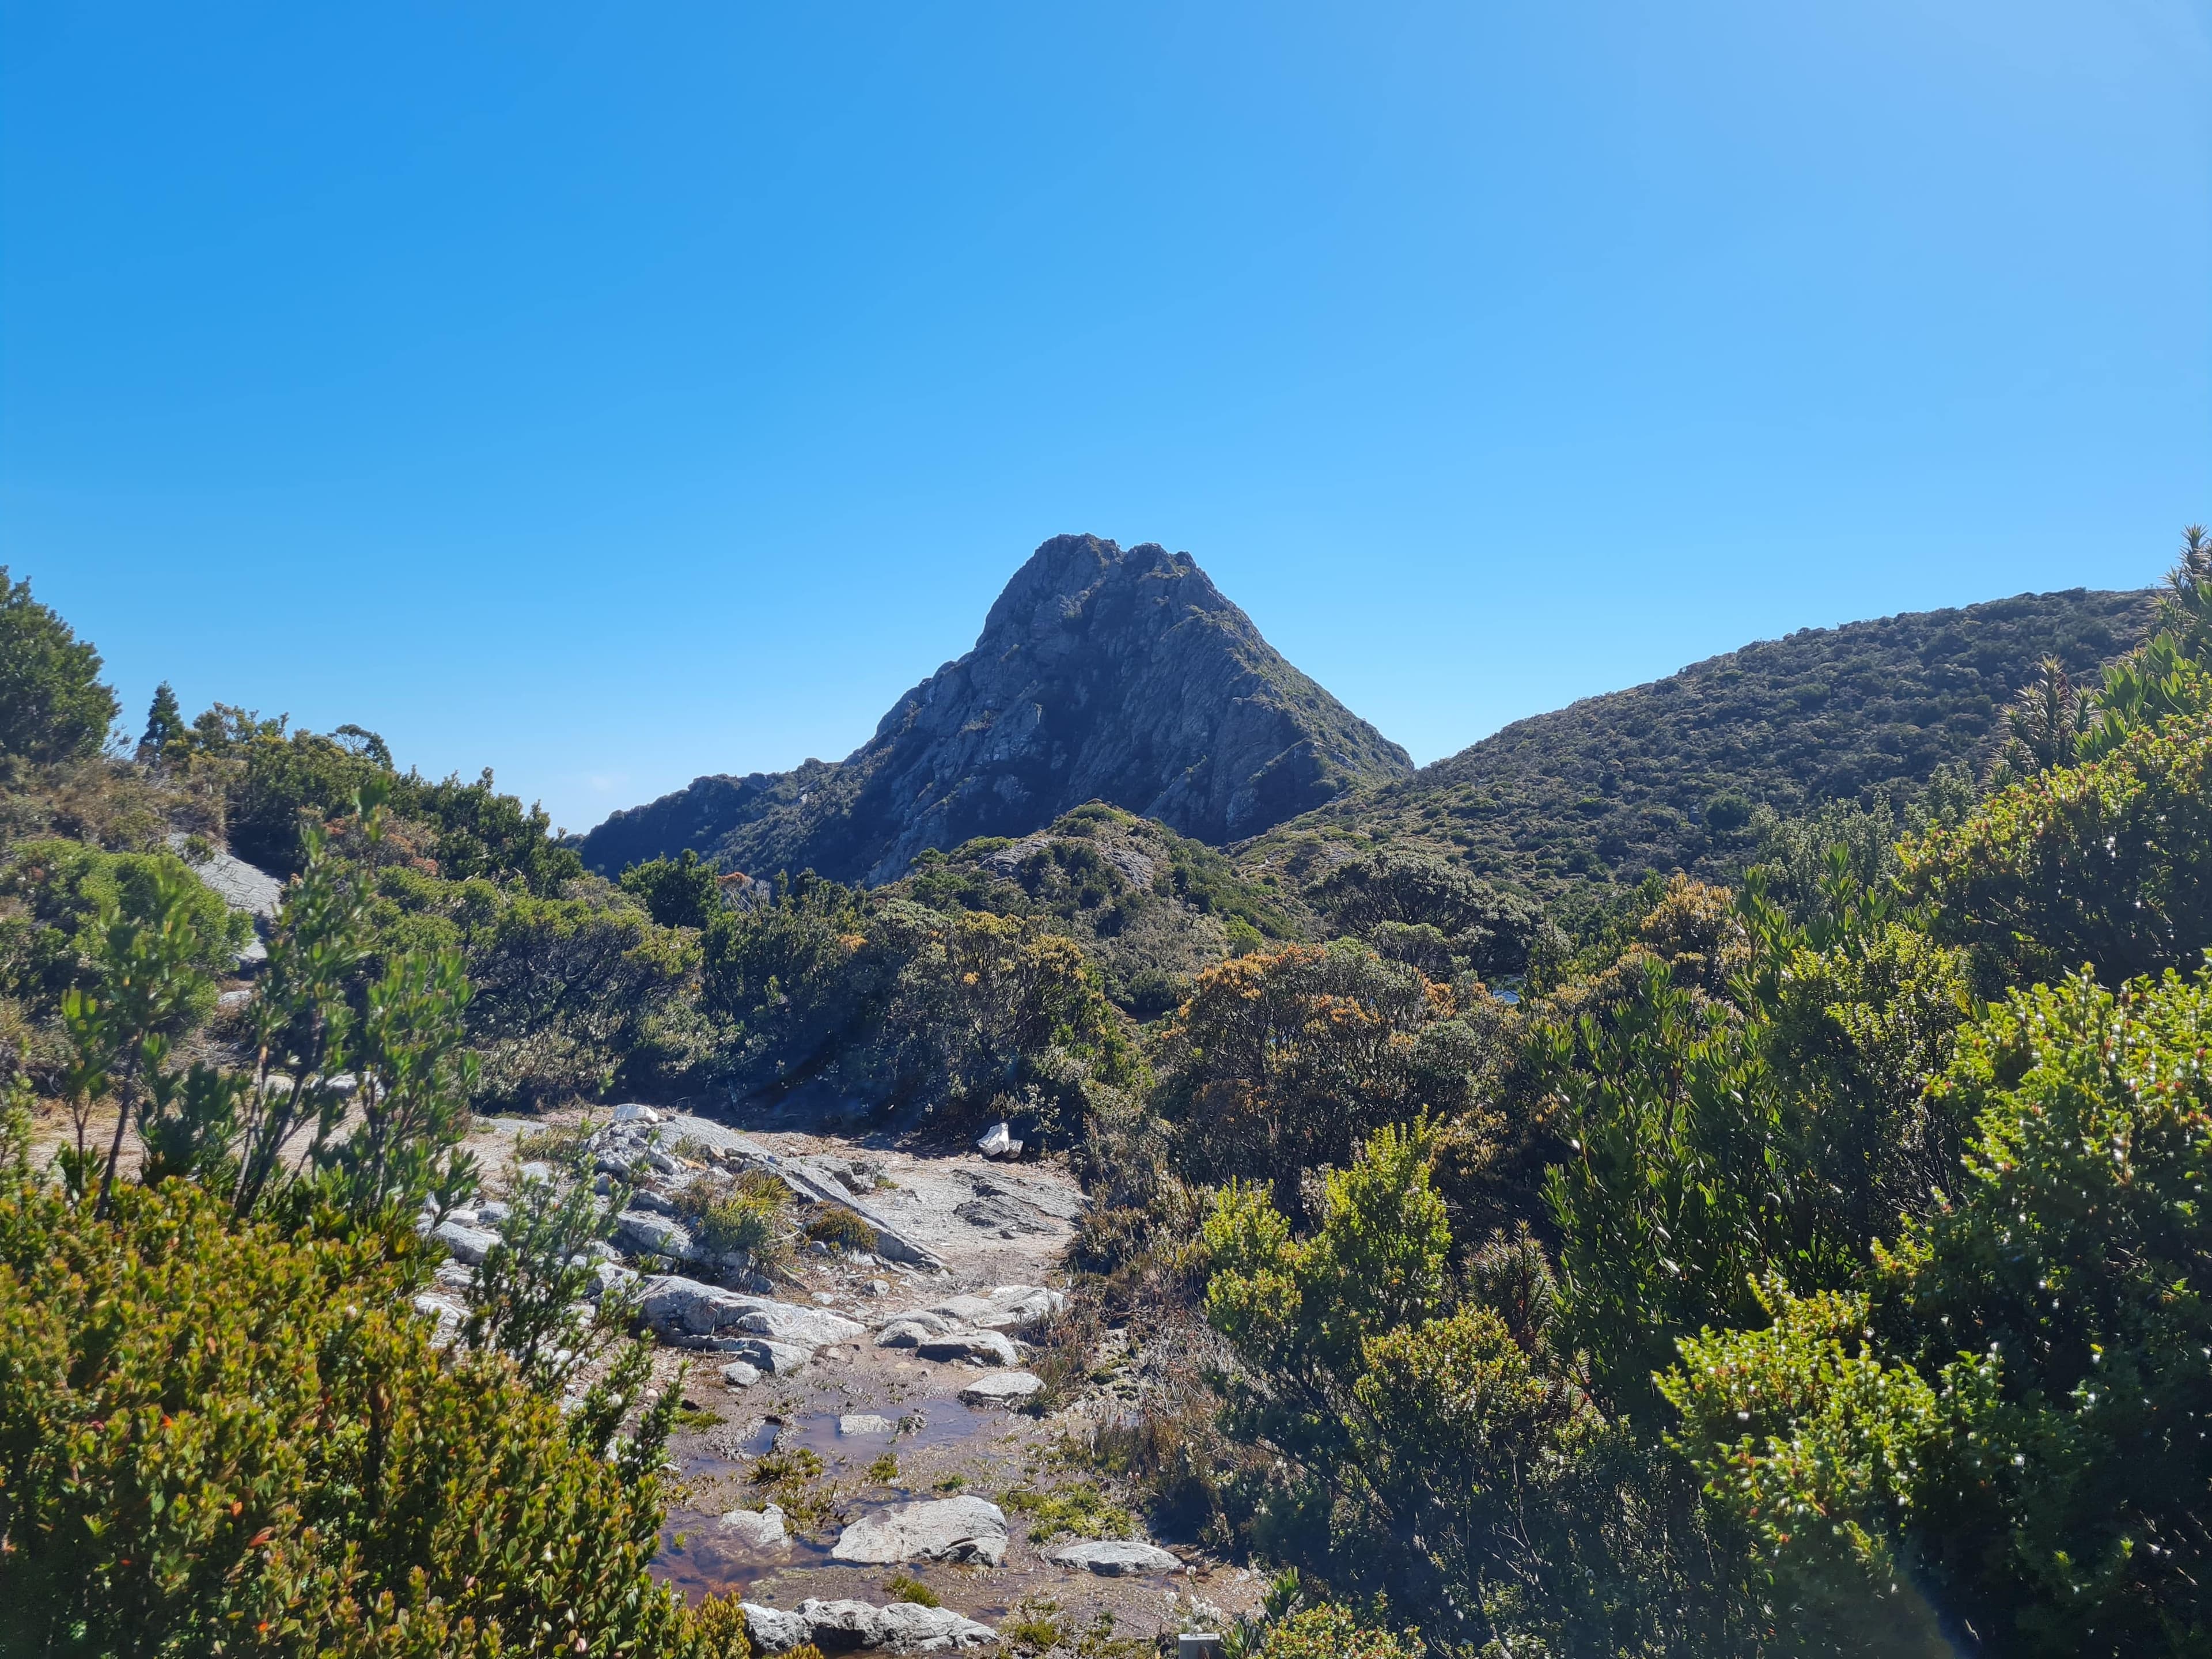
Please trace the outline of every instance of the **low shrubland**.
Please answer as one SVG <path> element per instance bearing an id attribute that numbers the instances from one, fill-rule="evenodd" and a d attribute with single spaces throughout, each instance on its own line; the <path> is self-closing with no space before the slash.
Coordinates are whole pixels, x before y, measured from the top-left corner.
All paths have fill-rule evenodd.
<path id="1" fill-rule="evenodd" d="M 1006 1117 L 1082 1177 L 1091 1200 L 1069 1259 L 1086 1294 L 1041 1338 L 1048 1406 L 1085 1391 L 1108 1322 L 1125 1407 L 1099 1424 L 1084 1478 L 1007 1497 L 1040 1536 L 1151 1522 L 1297 1577 L 1235 1640 L 1245 1654 L 1395 1654 L 2195 1653 L 2207 1642 L 2202 1190 L 2212 1145 L 2209 774 L 2212 548 L 2192 542 L 2148 641 L 2081 699 L 2063 661 L 1985 723 L 1996 744 L 1906 803 L 1875 794 L 1795 821 L 1712 794 L 1700 844 L 1741 855 L 1539 912 L 1423 846 L 1335 845 L 1290 894 L 1094 813 L 1036 838 L 927 860 L 894 891 L 786 876 L 736 904 L 694 860 L 599 881 L 489 788 L 404 780 L 368 732 L 313 739 L 233 710 L 150 729 L 143 760 L 12 754 L 8 863 L 0 1025 L 19 1045 L 1 1085 L 70 1106 L 76 1131 L 50 1168 L 15 1167 L 0 1200 L 0 1497 L 19 1643 L 57 1653 L 253 1641 L 301 1651 L 550 1651 L 555 1624 L 642 1652 L 738 1651 L 727 1608 L 683 1609 L 649 1583 L 659 1443 L 678 1409 L 614 1316 L 580 1323 L 570 1273 L 604 1212 L 580 1198 L 579 1143 L 534 1142 L 554 1176 L 512 1207 L 459 1339 L 441 1352 L 407 1305 L 424 1272 L 411 1225 L 472 1189 L 460 1137 L 471 1103 L 836 1090 L 933 1131 Z M 139 817 L 151 801 L 292 875 L 253 994 L 210 1015 L 237 930 Z M 684 1220 L 719 1251 L 768 1261 L 794 1231 L 780 1188 L 711 1169 L 684 1190 Z M 91 765 L 110 769 L 112 844 L 57 829 Z M 796 1449 L 761 1459 L 752 1479 L 793 1509 L 820 1473 Z M 1007 1622 L 1011 1640 L 1103 1645 L 1040 1607 Z M 848 1246 L 867 1230 L 833 1206 L 805 1231 Z"/>

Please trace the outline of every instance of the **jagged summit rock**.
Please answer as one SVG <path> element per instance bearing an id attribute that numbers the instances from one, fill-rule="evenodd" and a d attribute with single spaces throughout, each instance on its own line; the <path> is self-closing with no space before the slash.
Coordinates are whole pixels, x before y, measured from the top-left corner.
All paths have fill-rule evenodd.
<path id="1" fill-rule="evenodd" d="M 809 762 L 791 774 L 709 776 L 649 805 L 616 813 L 584 839 L 586 862 L 605 872 L 690 847 L 726 868 L 761 873 L 811 867 L 827 877 L 878 884 L 897 878 L 925 848 L 951 848 L 979 836 L 1027 836 L 1072 808 L 1097 799 L 1158 819 L 1182 834 L 1219 845 L 1256 834 L 1352 789 L 1411 775 L 1410 757 L 1283 658 L 1189 557 L 1151 543 L 1129 549 L 1087 534 L 1046 541 L 1013 577 L 990 611 L 974 649 L 908 692 L 884 716 L 873 737 L 842 763 Z"/>

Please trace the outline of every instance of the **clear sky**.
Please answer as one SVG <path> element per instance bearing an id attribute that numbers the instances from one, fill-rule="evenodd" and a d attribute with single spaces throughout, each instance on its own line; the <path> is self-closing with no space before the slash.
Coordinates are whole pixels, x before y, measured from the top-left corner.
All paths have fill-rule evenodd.
<path id="1" fill-rule="evenodd" d="M 219 697 L 320 728 L 359 721 L 428 772 L 495 770 L 574 829 L 708 771 L 775 769 L 852 750 L 899 692 L 967 647 L 1004 579 L 1044 536 L 1073 530 L 1189 550 L 1288 656 L 1425 762 L 1519 717 L 1792 629 L 2039 589 L 2154 580 L 2186 520 L 2212 516 L 2212 0 L 1678 0 L 1677 3 L 605 4 L 0 4 L 0 556 L 101 646 L 134 724 L 163 677 L 192 711 Z"/>

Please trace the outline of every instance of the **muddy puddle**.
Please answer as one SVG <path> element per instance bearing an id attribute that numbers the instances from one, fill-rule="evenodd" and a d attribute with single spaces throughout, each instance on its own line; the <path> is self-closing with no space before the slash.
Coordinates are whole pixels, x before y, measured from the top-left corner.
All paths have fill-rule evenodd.
<path id="1" fill-rule="evenodd" d="M 787 1571 L 830 1566 L 830 1551 L 842 1526 L 874 1509 L 944 1493 L 898 1479 L 887 1482 L 870 1478 L 868 1467 L 887 1453 L 903 1461 L 927 1453 L 955 1450 L 1006 1425 L 1006 1413 L 975 1412 L 953 1398 L 931 1399 L 902 1407 L 886 1431 L 841 1433 L 837 1411 L 811 1411 L 754 1419 L 693 1447 L 678 1459 L 683 1491 L 670 1506 L 653 1573 L 696 1598 L 706 1593 L 748 1593 L 757 1580 Z M 735 1508 L 758 1509 L 775 1495 L 750 1480 L 758 1459 L 773 1453 L 793 1454 L 811 1451 L 823 1465 L 818 1483 L 844 1518 L 765 1547 L 752 1545 L 721 1524 L 720 1515 Z"/>

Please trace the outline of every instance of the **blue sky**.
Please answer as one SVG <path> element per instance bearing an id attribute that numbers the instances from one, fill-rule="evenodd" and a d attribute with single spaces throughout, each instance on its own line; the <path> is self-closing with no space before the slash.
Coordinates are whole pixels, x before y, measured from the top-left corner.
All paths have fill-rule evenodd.
<path id="1" fill-rule="evenodd" d="M 773 769 L 850 750 L 898 692 L 966 647 L 1004 579 L 1044 536 L 1075 530 L 1190 550 L 1285 653 L 1425 762 L 1519 717 L 1792 629 L 2035 589 L 2154 580 L 2186 520 L 2212 516 L 2212 4 L 2174 0 L 1415 4 L 167 6 L 0 3 L 0 556 L 100 644 L 135 722 L 157 680 L 321 728 L 356 720 L 431 773 L 484 766 L 574 829 L 708 771 Z"/>

